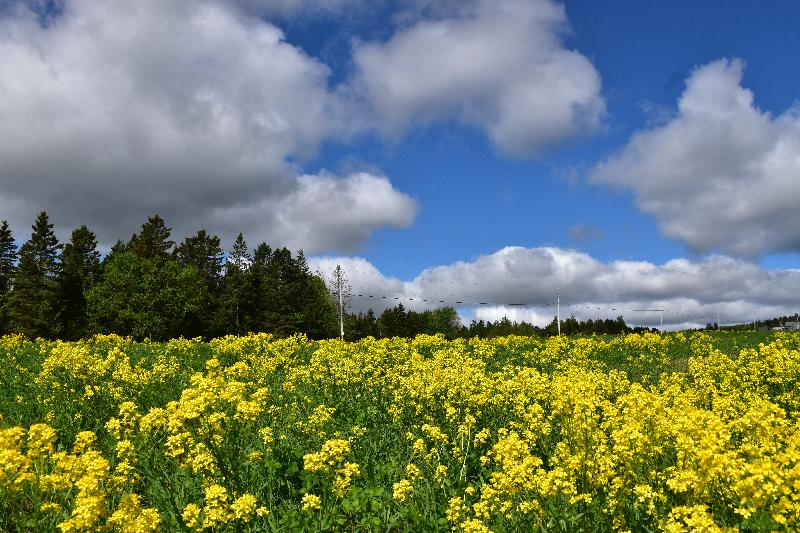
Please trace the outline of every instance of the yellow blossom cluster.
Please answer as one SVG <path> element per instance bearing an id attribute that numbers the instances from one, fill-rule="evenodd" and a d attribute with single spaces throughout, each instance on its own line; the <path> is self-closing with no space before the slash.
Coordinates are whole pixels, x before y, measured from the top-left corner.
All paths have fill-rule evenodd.
<path id="1" fill-rule="evenodd" d="M 101 531 L 439 530 L 445 526 L 455 532 L 566 530 L 669 531 L 790 531 L 800 529 L 800 335 L 789 333 L 694 333 L 581 337 L 458 339 L 422 335 L 414 339 L 365 339 L 356 343 L 258 334 L 203 342 L 198 339 L 154 343 L 107 335 L 73 343 L 29 340 L 17 335 L 0 339 L 0 530 Z"/>

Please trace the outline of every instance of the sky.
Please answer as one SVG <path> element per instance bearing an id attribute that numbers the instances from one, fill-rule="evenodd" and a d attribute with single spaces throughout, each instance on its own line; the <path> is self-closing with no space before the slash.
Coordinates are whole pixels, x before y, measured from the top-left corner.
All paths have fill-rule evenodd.
<path id="1" fill-rule="evenodd" d="M 674 2 L 513 0 L 177 0 L 170 1 L 0 0 L 0 219 L 8 220 L 19 242 L 26 240 L 36 213 L 46 209 L 61 240 L 86 223 L 105 247 L 134 233 L 150 214 L 161 214 L 178 240 L 203 228 L 220 236 L 227 248 L 241 230 L 250 246 L 262 242 L 304 251 L 312 268 L 326 274 L 341 263 L 352 287 L 354 311 L 400 304 L 417 309 L 453 304 L 464 320 L 509 318 L 543 325 L 553 320 L 556 289 L 560 289 L 561 315 L 586 319 L 623 316 L 632 324 L 677 328 L 751 321 L 800 311 L 800 31 L 800 3 L 793 0 Z"/>

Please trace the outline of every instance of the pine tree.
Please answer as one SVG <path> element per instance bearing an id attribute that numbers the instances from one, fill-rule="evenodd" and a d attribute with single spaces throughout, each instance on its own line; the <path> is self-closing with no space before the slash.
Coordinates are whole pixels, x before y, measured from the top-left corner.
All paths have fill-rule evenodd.
<path id="1" fill-rule="evenodd" d="M 251 301 L 247 274 L 250 263 L 250 259 L 246 242 L 240 232 L 226 260 L 218 319 L 218 328 L 224 333 L 233 333 L 240 336 L 244 331 L 245 322 L 244 318 L 248 316 L 248 305 Z"/>
<path id="2" fill-rule="evenodd" d="M 171 250 L 176 243 L 169 239 L 171 232 L 171 228 L 167 227 L 164 220 L 157 214 L 149 217 L 147 222 L 143 224 L 139 233 L 133 235 L 127 247 L 131 251 L 140 257 L 162 263 L 169 259 Z"/>
<path id="3" fill-rule="evenodd" d="M 273 283 L 270 267 L 273 251 L 270 246 L 263 242 L 256 247 L 254 252 L 252 262 L 248 271 L 250 291 L 252 299 L 248 324 L 250 330 L 256 332 L 264 332 L 269 331 L 269 315 L 271 302 L 270 293 Z"/>
<path id="4" fill-rule="evenodd" d="M 127 252 L 128 250 L 128 246 L 125 242 L 120 239 L 118 239 L 114 245 L 112 245 L 108 253 L 102 258 L 101 267 L 105 267 L 115 256 Z"/>
<path id="5" fill-rule="evenodd" d="M 176 249 L 176 259 L 181 266 L 195 265 L 203 275 L 209 290 L 214 291 L 218 289 L 221 282 L 224 255 L 220 245 L 220 240 L 219 236 L 208 235 L 206 231 L 201 228 L 195 236 L 187 237 Z"/>
<path id="6" fill-rule="evenodd" d="M 295 263 L 290 252 L 286 247 L 275 249 L 270 259 L 268 268 L 270 283 L 268 289 L 264 291 L 268 309 L 265 314 L 267 330 L 281 336 L 288 336 L 298 331 L 300 323 L 299 310 L 295 288 L 296 284 Z"/>
<path id="7" fill-rule="evenodd" d="M 199 309 L 186 334 L 191 337 L 202 336 L 210 337 L 217 333 L 214 329 L 214 314 L 219 301 L 222 279 L 222 272 L 224 255 L 220 246 L 220 239 L 216 236 L 209 236 L 205 230 L 199 230 L 195 236 L 188 237 L 176 248 L 175 255 L 176 260 L 181 267 L 195 267 L 205 280 L 207 300 L 203 302 L 203 306 Z"/>
<path id="8" fill-rule="evenodd" d="M 59 294 L 58 283 L 61 267 L 58 254 L 61 248 L 46 213 L 42 211 L 35 221 L 31 238 L 20 249 L 18 266 L 8 306 L 11 329 L 31 337 L 55 338 L 59 334 L 58 299 Z"/>
<path id="9" fill-rule="evenodd" d="M 0 225 L 0 335 L 7 332 L 7 309 L 6 305 L 11 292 L 16 265 L 17 257 L 17 247 L 14 241 L 12 232 L 7 222 L 4 219 Z"/>
<path id="10" fill-rule="evenodd" d="M 61 338 L 68 340 L 76 340 L 88 334 L 88 325 L 86 309 L 86 292 L 99 280 L 100 272 L 100 255 L 97 249 L 97 243 L 95 235 L 84 225 L 72 232 L 71 241 L 65 245 L 62 255 L 62 272 L 60 283 L 62 310 L 61 309 L 62 323 Z"/>

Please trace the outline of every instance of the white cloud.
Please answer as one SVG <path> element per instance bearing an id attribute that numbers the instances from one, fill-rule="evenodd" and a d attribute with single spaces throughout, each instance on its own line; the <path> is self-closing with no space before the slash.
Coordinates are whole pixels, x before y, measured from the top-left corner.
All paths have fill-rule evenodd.
<path id="1" fill-rule="evenodd" d="M 443 266 L 428 268 L 409 281 L 384 278 L 376 268 L 360 259 L 355 263 L 346 263 L 347 258 L 325 258 L 330 266 L 340 262 L 348 273 L 355 292 L 388 298 L 353 301 L 356 310 L 372 307 L 379 312 L 398 303 L 416 309 L 450 305 L 463 309 L 467 318 L 496 320 L 506 315 L 513 320 L 526 320 L 542 326 L 550 322 L 555 314 L 555 290 L 560 287 L 562 318 L 573 314 L 580 319 L 615 318 L 622 314 L 628 323 L 659 326 L 661 313 L 642 309 L 667 309 L 663 316 L 665 327 L 701 326 L 714 321 L 719 311 L 722 323 L 749 322 L 755 317 L 762 319 L 798 312 L 796 296 L 800 290 L 800 270 L 764 269 L 748 262 L 724 256 L 713 256 L 700 260 L 675 259 L 659 265 L 648 262 L 626 261 L 601 262 L 584 253 L 552 247 L 536 248 L 506 247 L 492 254 Z"/>
<path id="2" fill-rule="evenodd" d="M 410 197 L 396 190 L 386 177 L 365 173 L 355 173 L 342 178 L 328 174 L 299 176 L 298 181 L 299 186 L 283 199 L 261 230 L 262 234 L 271 234 L 274 240 L 284 243 L 294 249 L 355 251 L 377 229 L 384 227 L 400 228 L 409 226 L 413 221 L 418 210 L 418 204 Z M 260 221 L 254 220 L 251 225 L 258 227 Z M 258 219 L 258 209 L 251 213 Z"/>
<path id="3" fill-rule="evenodd" d="M 38 210 L 46 209 L 64 236 L 70 228 L 87 222 L 105 243 L 130 234 L 151 214 L 157 211 L 173 226 L 176 238 L 204 227 L 229 239 L 241 230 L 250 238 L 319 251 L 337 248 L 347 252 L 362 243 L 377 227 L 408 225 L 414 217 L 410 199 L 394 189 L 385 177 L 356 175 L 335 179 L 328 175 L 302 176 L 290 163 L 313 155 L 322 141 L 346 130 L 337 96 L 328 89 L 329 68 L 286 41 L 278 27 L 241 11 L 233 3 L 215 0 L 123 1 L 67 0 L 62 13 L 42 28 L 36 16 L 19 6 L 0 19 L 0 211 L 22 238 Z M 328 217 L 316 215 L 318 206 L 297 195 L 328 190 L 324 204 Z M 364 211 L 363 197 L 377 193 L 383 211 Z M 295 223 L 307 240 L 300 239 L 286 229 Z"/>
<path id="4" fill-rule="evenodd" d="M 599 75 L 589 60 L 577 51 L 566 49 L 561 38 L 568 27 L 564 7 L 550 0 L 480 0 L 462 3 L 456 10 L 451 6 L 434 18 L 422 18 L 399 28 L 387 42 L 355 44 L 354 56 L 357 73 L 352 90 L 371 105 L 379 128 L 389 135 L 397 135 L 412 125 L 453 119 L 483 129 L 500 149 L 515 156 L 535 156 L 549 146 L 598 127 L 605 112 Z"/>
<path id="5" fill-rule="evenodd" d="M 751 256 L 778 251 L 800 251 L 800 190 L 800 109 L 794 107 L 775 117 L 755 107 L 753 93 L 741 85 L 744 64 L 738 60 L 719 60 L 696 69 L 687 81 L 685 90 L 679 101 L 677 115 L 662 125 L 637 133 L 620 152 L 595 168 L 590 174 L 590 180 L 629 188 L 634 192 L 638 207 L 657 218 L 661 229 L 667 237 L 683 241 L 696 251 L 720 250 L 734 255 Z"/>
<path id="6" fill-rule="evenodd" d="M 312 256 L 307 258 L 310 269 L 314 272 L 318 272 L 326 281 L 330 281 L 337 265 L 341 266 L 345 274 L 346 281 L 350 285 L 352 297 L 350 303 L 351 311 L 365 311 L 371 308 L 379 312 L 400 302 L 407 306 L 409 302 L 405 300 L 395 300 L 395 297 L 404 293 L 404 283 L 397 278 L 386 276 L 368 260 L 358 257 L 324 256 Z"/>

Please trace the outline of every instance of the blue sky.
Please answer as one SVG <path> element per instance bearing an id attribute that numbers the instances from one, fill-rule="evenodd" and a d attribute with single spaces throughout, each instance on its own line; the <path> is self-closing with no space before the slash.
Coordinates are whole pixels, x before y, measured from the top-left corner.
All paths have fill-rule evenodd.
<path id="1" fill-rule="evenodd" d="M 565 42 L 589 57 L 601 74 L 609 113 L 601 132 L 560 145 L 539 158 L 522 161 L 500 155 L 480 132 L 453 124 L 422 128 L 391 144 L 368 138 L 354 144 L 329 144 L 308 168 L 337 168 L 351 164 L 352 157 L 384 170 L 402 190 L 419 199 L 422 209 L 414 227 L 381 231 L 362 253 L 386 273 L 408 279 L 430 264 L 444 264 L 497 250 L 505 245 L 570 247 L 582 250 L 601 260 L 632 259 L 661 262 L 695 253 L 680 243 L 662 236 L 653 217 L 639 212 L 627 191 L 585 183 L 584 171 L 623 145 L 635 131 L 647 127 L 657 113 L 673 113 L 688 77 L 696 67 L 721 58 L 741 58 L 747 63 L 743 83 L 755 93 L 758 107 L 777 115 L 798 101 L 800 33 L 796 32 L 800 3 L 772 2 L 767 9 L 755 2 L 677 2 L 661 3 L 618 1 L 599 6 L 595 1 L 566 2 L 565 6 L 572 30 Z M 294 32 L 289 28 L 288 37 L 311 53 L 323 53 L 328 41 L 317 34 L 308 36 L 308 24 Z M 765 266 L 797 266 L 797 255 L 780 253 L 757 258 Z M 597 227 L 597 234 L 583 240 L 572 237 L 568 228 L 578 225 Z M 333 68 L 347 70 L 347 58 L 337 58 Z M 335 25 L 322 35 L 346 31 Z"/>
<path id="2" fill-rule="evenodd" d="M 613 2 L 530 0 L 437 0 L 222 0 L 124 3 L 66 0 L 59 2 L 0 1 L 0 219 L 7 219 L 21 239 L 37 212 L 46 208 L 63 239 L 77 224 L 88 223 L 104 245 L 131 234 L 150 213 L 161 213 L 180 238 L 204 226 L 229 244 L 240 230 L 251 244 L 264 241 L 306 251 L 316 269 L 344 263 L 356 293 L 372 291 L 421 307 L 420 299 L 482 300 L 497 306 L 459 306 L 465 319 L 510 317 L 544 323 L 552 314 L 548 307 L 503 307 L 509 301 L 549 302 L 557 285 L 581 316 L 616 316 L 618 309 L 664 307 L 670 328 L 704 323 L 719 310 L 728 323 L 798 311 L 791 289 L 800 286 L 800 214 L 799 110 L 800 4 L 793 1 Z M 653 325 L 655 316 L 627 314 L 631 321 Z M 371 301 L 355 298 L 353 308 L 365 308 Z"/>

